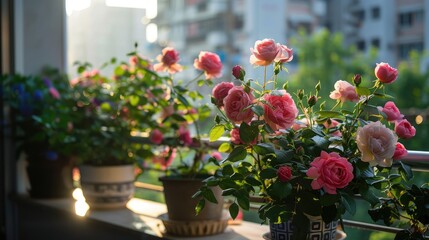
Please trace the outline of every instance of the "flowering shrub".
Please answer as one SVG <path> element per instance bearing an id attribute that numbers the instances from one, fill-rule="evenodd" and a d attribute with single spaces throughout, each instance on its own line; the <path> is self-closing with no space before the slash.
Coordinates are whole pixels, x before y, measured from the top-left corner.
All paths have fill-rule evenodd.
<path id="1" fill-rule="evenodd" d="M 131 164 L 146 157 L 151 156 L 151 152 L 132 140 L 131 135 L 133 131 L 143 131 L 157 123 L 151 120 L 156 113 L 154 108 L 148 107 L 147 104 L 151 96 L 145 91 L 160 82 L 159 77 L 151 71 L 152 67 L 149 61 L 140 57 L 136 52 L 131 52 L 129 63 L 123 62 L 117 63 L 115 58 L 104 66 L 112 65 L 114 69 L 112 76 L 104 76 L 99 69 L 92 68 L 90 63 L 78 63 L 78 69 L 79 76 L 71 81 L 73 93 L 74 104 L 73 108 L 76 119 L 73 134 L 80 141 L 73 147 L 80 150 L 76 153 L 80 163 L 94 165 L 114 165 Z"/>
<path id="2" fill-rule="evenodd" d="M 4 75 L 1 77 L 2 83 L 2 88 L 1 92 L 3 104 L 9 106 L 12 126 L 16 126 L 16 133 L 14 136 L 17 143 L 18 153 L 25 152 L 30 165 L 40 165 L 58 162 L 61 156 L 69 156 L 72 150 L 67 143 L 75 142 L 76 139 L 68 135 L 73 126 L 73 119 L 70 115 L 71 110 L 68 107 L 71 100 L 70 95 L 70 89 L 67 77 L 59 73 L 57 70 L 45 68 L 40 75 L 26 76 L 17 74 L 13 75 Z"/>
<path id="3" fill-rule="evenodd" d="M 213 79 L 222 76 L 222 64 L 217 54 L 205 51 L 201 51 L 198 57 L 194 62 L 194 68 L 202 72 L 195 78 L 187 83 L 173 78 L 175 74 L 180 72 L 184 69 L 179 63 L 179 52 L 169 46 L 162 50 L 162 54 L 157 57 L 158 62 L 154 66 L 154 70 L 160 74 L 155 73 L 159 81 L 146 91 L 152 96 L 148 101 L 147 105 L 154 109 L 157 114 L 152 118 L 155 123 L 149 130 L 149 139 L 152 144 L 160 145 L 157 151 L 153 151 L 153 162 L 158 164 L 169 174 L 187 177 L 194 177 L 209 173 L 208 163 L 215 162 L 220 158 L 219 153 L 210 153 L 210 148 L 201 140 L 205 133 L 201 128 L 201 123 L 211 115 L 211 111 L 210 107 L 202 102 L 203 96 L 198 90 L 204 85 L 210 86 Z M 172 165 L 173 159 L 177 156 L 181 162 L 177 165 Z M 169 76 L 162 76 L 163 72 L 167 72 Z M 200 79 L 204 73 L 205 79 Z"/>
<path id="4" fill-rule="evenodd" d="M 221 113 L 215 118 L 215 124 L 210 133 L 210 140 L 215 141 L 225 133 L 229 133 L 231 141 L 220 145 L 219 150 L 228 153 L 227 157 L 221 161 L 215 175 L 205 180 L 207 186 L 218 186 L 223 189 L 223 195 L 232 197 L 234 201 L 228 210 L 234 219 L 241 208 L 248 211 L 251 197 L 258 196 L 264 200 L 258 211 L 261 219 L 276 223 L 291 220 L 296 227 L 295 239 L 305 239 L 305 230 L 309 223 L 307 216 L 321 216 L 326 223 L 340 219 L 345 212 L 355 215 L 356 209 L 355 196 L 359 195 L 371 205 L 370 215 L 374 221 L 383 220 L 385 224 L 391 225 L 398 220 L 405 220 L 410 228 L 399 233 L 398 236 L 421 236 L 427 229 L 429 222 L 427 218 L 428 206 L 420 203 L 428 200 L 428 189 L 407 183 L 412 177 L 411 168 L 399 160 L 406 155 L 406 150 L 399 141 L 411 138 L 416 134 L 415 129 L 404 117 L 396 107 L 393 101 L 389 101 L 382 106 L 378 106 L 380 102 L 393 98 L 385 93 L 385 84 L 394 84 L 398 72 L 386 63 L 378 63 L 375 69 L 376 79 L 371 82 L 356 74 L 351 82 L 340 80 L 336 82 L 329 98 L 337 102 L 330 110 L 326 107 L 328 99 L 318 95 L 321 88 L 320 83 L 315 83 L 314 92 L 305 93 L 303 90 L 289 91 L 287 82 L 282 89 L 276 89 L 278 74 L 285 69 L 285 64 L 293 59 L 292 49 L 275 42 L 271 38 L 256 42 L 251 50 L 250 63 L 257 67 L 262 65 L 265 74 L 262 83 L 245 79 L 245 70 L 239 66 L 234 67 L 231 72 L 236 79 L 235 84 L 223 82 L 213 87 L 212 100 Z M 273 70 L 272 77 L 266 72 L 270 65 Z M 201 203 L 196 207 L 197 211 L 205 204 Z M 421 211 L 426 212 L 426 217 L 422 217 Z M 345 106 L 353 106 L 350 110 Z M 205 197 L 209 202 L 213 199 Z"/>

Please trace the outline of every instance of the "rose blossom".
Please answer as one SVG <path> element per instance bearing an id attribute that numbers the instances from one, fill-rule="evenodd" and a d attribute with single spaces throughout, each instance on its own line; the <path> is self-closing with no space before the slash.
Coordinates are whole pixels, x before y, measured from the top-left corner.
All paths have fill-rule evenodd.
<path id="1" fill-rule="evenodd" d="M 264 117 L 267 122 L 273 130 L 277 130 L 280 128 L 285 129 L 291 127 L 294 123 L 295 119 L 298 114 L 298 110 L 293 99 L 292 99 L 291 95 L 284 90 L 280 90 L 264 96 L 264 100 L 268 103 L 264 105 Z"/>
<path id="2" fill-rule="evenodd" d="M 382 63 L 378 63 L 375 69 L 375 74 L 379 81 L 386 84 L 391 83 L 395 81 L 398 75 L 398 70 L 392 67 L 387 63 L 381 62 Z"/>
<path id="3" fill-rule="evenodd" d="M 171 74 L 173 74 L 182 71 L 182 66 L 177 63 L 179 60 L 179 54 L 175 49 L 170 47 L 167 47 L 162 50 L 162 55 L 157 55 L 157 59 L 160 63 L 155 64 L 154 66 L 154 70 L 159 72 L 160 71 L 167 71 Z"/>
<path id="4" fill-rule="evenodd" d="M 235 123 L 250 122 L 254 115 L 252 111 L 249 107 L 253 101 L 253 96 L 244 91 L 243 86 L 235 86 L 230 89 L 227 96 L 223 99 L 225 113 L 228 118 Z"/>
<path id="5" fill-rule="evenodd" d="M 161 165 L 162 169 L 165 169 L 171 165 L 173 161 L 176 156 L 176 150 L 174 147 L 170 152 L 170 147 L 166 147 L 161 153 L 157 154 L 152 158 L 152 162 L 155 164 L 159 163 Z"/>
<path id="6" fill-rule="evenodd" d="M 293 53 L 292 49 L 289 48 L 285 45 L 280 45 L 280 50 L 274 61 L 277 62 L 285 63 L 289 62 L 293 60 Z"/>
<path id="7" fill-rule="evenodd" d="M 359 127 L 357 131 L 357 135 L 356 139 L 357 145 L 359 149 L 362 154 L 361 160 L 365 162 L 369 162 L 371 166 L 379 165 L 383 167 L 390 167 L 392 164 L 392 158 L 394 154 L 397 141 L 397 137 L 393 132 L 393 131 L 384 126 L 381 122 L 377 121 L 378 122 L 371 122 L 363 127 Z"/>
<path id="8" fill-rule="evenodd" d="M 277 174 L 279 181 L 284 182 L 285 182 L 289 181 L 292 177 L 292 173 L 290 167 L 286 166 L 282 166 L 277 170 Z"/>
<path id="9" fill-rule="evenodd" d="M 222 74 L 222 63 L 219 56 L 216 54 L 211 52 L 201 51 L 198 58 L 194 60 L 194 67 L 205 72 L 205 75 L 206 79 L 219 78 Z"/>
<path id="10" fill-rule="evenodd" d="M 221 82 L 214 87 L 212 91 L 213 98 L 214 98 L 216 103 L 215 103 L 218 107 L 222 107 L 224 105 L 223 102 L 224 98 L 228 95 L 229 90 L 234 87 L 234 84 L 230 82 Z"/>
<path id="11" fill-rule="evenodd" d="M 250 50 L 252 54 L 250 57 L 250 63 L 253 65 L 261 66 L 265 66 L 269 65 L 274 61 L 278 54 L 281 49 L 280 45 L 276 43 L 273 39 L 262 39 L 264 40 L 259 40 L 255 42 L 254 48 L 250 48 Z"/>
<path id="12" fill-rule="evenodd" d="M 337 121 L 333 119 L 330 119 L 323 124 L 326 129 L 334 128 L 335 127 L 339 125 L 340 123 Z M 341 137 L 342 135 L 340 131 L 338 130 L 336 131 L 332 133 L 330 133 L 334 136 Z"/>
<path id="13" fill-rule="evenodd" d="M 163 135 L 161 131 L 157 129 L 154 129 L 151 133 L 150 137 L 150 141 L 155 144 L 161 144 L 161 143 L 163 139 Z"/>
<path id="14" fill-rule="evenodd" d="M 401 114 L 399 110 L 396 106 L 394 102 L 390 101 L 389 101 L 385 103 L 384 107 L 377 107 L 378 110 L 386 115 L 386 120 L 391 122 L 394 121 L 403 119 L 404 115 Z"/>
<path id="15" fill-rule="evenodd" d="M 222 160 L 222 156 L 220 152 L 214 151 L 216 152 L 211 153 L 211 157 L 215 158 L 218 162 L 219 161 Z"/>
<path id="16" fill-rule="evenodd" d="M 54 99 L 59 99 L 61 98 L 60 94 L 57 89 L 53 87 L 49 87 L 49 92 Z"/>
<path id="17" fill-rule="evenodd" d="M 336 189 L 343 188 L 349 184 L 353 178 L 353 166 L 346 158 L 342 157 L 337 153 L 333 152 L 329 153 L 322 151 L 320 157 L 316 157 L 310 164 L 311 166 L 307 172 L 306 175 L 313 180 L 311 184 L 313 190 L 321 189 L 322 187 L 327 193 L 332 194 L 336 194 Z"/>
<path id="18" fill-rule="evenodd" d="M 397 142 L 394 155 L 393 154 L 393 159 L 396 160 L 402 159 L 404 157 L 408 154 L 407 150 L 404 146 L 404 145 L 398 142 Z"/>
<path id="19" fill-rule="evenodd" d="M 399 138 L 406 139 L 407 139 L 411 138 L 415 136 L 416 130 L 406 119 L 403 119 L 403 120 L 395 122 L 395 127 L 394 129 Z"/>
<path id="20" fill-rule="evenodd" d="M 338 80 L 335 84 L 334 86 L 335 90 L 331 92 L 329 97 L 332 99 L 336 100 L 340 100 L 342 102 L 349 101 L 353 102 L 357 102 L 359 101 L 359 97 L 356 91 L 355 87 L 346 81 L 340 80 Z"/>
<path id="21" fill-rule="evenodd" d="M 181 142 L 182 142 L 184 146 L 190 146 L 193 142 L 192 138 L 189 131 L 186 127 L 182 126 L 181 125 L 178 131 L 179 138 Z"/>
<path id="22" fill-rule="evenodd" d="M 237 65 L 232 68 L 232 74 L 235 78 L 243 81 L 244 80 L 245 72 L 245 71 L 241 66 Z"/>

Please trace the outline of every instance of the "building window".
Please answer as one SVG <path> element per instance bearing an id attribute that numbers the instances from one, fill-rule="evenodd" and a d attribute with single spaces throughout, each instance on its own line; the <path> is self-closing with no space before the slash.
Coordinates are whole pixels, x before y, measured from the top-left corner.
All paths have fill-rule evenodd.
<path id="1" fill-rule="evenodd" d="M 380 40 L 377 38 L 375 38 L 371 40 L 371 43 L 372 47 L 379 48 L 380 48 Z"/>
<path id="2" fill-rule="evenodd" d="M 409 43 L 401 44 L 399 46 L 399 58 L 402 59 L 408 59 L 410 52 L 413 51 L 422 52 L 423 50 L 423 42 L 417 42 L 413 43 Z"/>
<path id="3" fill-rule="evenodd" d="M 359 51 L 365 51 L 366 47 L 365 41 L 364 40 L 360 40 L 356 42 L 356 46 Z"/>
<path id="4" fill-rule="evenodd" d="M 207 10 L 207 2 L 205 1 L 200 2 L 197 6 L 198 13 L 199 12 L 203 12 Z"/>
<path id="5" fill-rule="evenodd" d="M 399 16 L 399 24 L 401 28 L 408 28 L 413 26 L 414 24 L 419 23 L 423 23 L 424 19 L 424 14 L 423 10 L 417 10 L 419 11 L 401 13 Z"/>
<path id="6" fill-rule="evenodd" d="M 373 19 L 379 19 L 380 17 L 380 9 L 379 7 L 375 7 L 371 9 L 372 20 Z"/>
<path id="7" fill-rule="evenodd" d="M 356 14 L 354 14 L 357 19 L 358 20 L 363 21 L 365 18 L 365 11 L 363 10 L 359 10 L 354 13 Z"/>

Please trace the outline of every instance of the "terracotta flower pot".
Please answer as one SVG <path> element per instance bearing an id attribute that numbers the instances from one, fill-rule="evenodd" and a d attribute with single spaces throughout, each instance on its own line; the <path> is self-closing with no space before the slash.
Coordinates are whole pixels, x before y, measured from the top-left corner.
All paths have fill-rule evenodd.
<path id="1" fill-rule="evenodd" d="M 222 192 L 220 188 L 212 188 L 213 192 L 219 204 L 214 204 L 207 201 L 203 210 L 196 217 L 195 211 L 195 207 L 197 204 L 199 199 L 193 199 L 192 197 L 199 189 L 202 185 L 202 179 L 180 178 L 161 177 L 160 180 L 163 184 L 164 188 L 164 196 L 168 211 L 168 217 L 170 220 L 183 221 L 213 220 L 219 220 L 222 218 L 223 200 Z"/>
<path id="2" fill-rule="evenodd" d="M 83 165 L 79 167 L 81 176 L 80 179 L 83 194 L 87 202 L 91 208 L 100 209 L 108 209 L 125 207 L 127 203 L 133 196 L 135 191 L 134 182 L 134 165 L 102 166 L 97 166 Z"/>

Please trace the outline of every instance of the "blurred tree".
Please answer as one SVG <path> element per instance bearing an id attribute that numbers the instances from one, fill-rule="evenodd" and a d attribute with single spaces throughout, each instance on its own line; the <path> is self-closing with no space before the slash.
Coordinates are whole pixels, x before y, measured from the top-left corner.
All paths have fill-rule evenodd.
<path id="1" fill-rule="evenodd" d="M 298 65 L 296 72 L 291 74 L 289 82 L 289 86 L 295 89 L 300 88 L 307 92 L 308 91 L 314 92 L 314 83 L 320 81 L 322 88 L 319 95 L 328 96 L 333 89 L 334 83 L 339 79 L 351 82 L 354 74 L 360 74 L 364 77 L 363 81 L 368 81 L 368 87 L 373 79 L 365 79 L 370 76 L 375 78 L 373 71 L 375 66 L 375 59 L 377 52 L 374 48 L 371 50 L 369 55 L 366 56 L 358 51 L 354 46 L 348 47 L 344 46 L 342 33 L 330 33 L 328 30 L 324 29 L 309 37 L 304 31 L 300 31 L 298 36 L 291 39 L 291 45 L 294 50 Z"/>

